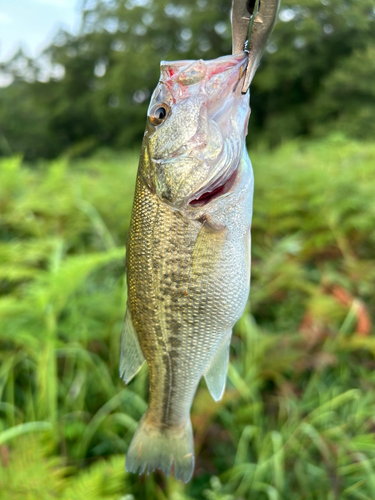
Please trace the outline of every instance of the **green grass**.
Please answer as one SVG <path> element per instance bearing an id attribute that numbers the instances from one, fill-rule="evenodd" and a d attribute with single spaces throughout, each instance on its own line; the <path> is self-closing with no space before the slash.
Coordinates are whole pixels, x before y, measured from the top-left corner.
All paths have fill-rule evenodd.
<path id="1" fill-rule="evenodd" d="M 119 342 L 126 301 L 124 251 L 139 152 L 115 156 L 105 151 L 88 160 L 65 160 L 29 167 L 18 158 L 0 159 L 0 500 L 78 499 L 235 500 L 373 500 L 375 496 L 375 339 L 371 321 L 375 316 L 375 145 L 347 141 L 338 135 L 319 143 L 288 143 L 274 152 L 252 151 L 256 181 L 253 229 L 252 289 L 248 309 L 234 330 L 226 396 L 216 405 L 202 382 L 195 399 L 192 413 L 197 461 L 194 478 L 187 486 L 158 474 L 139 478 L 124 471 L 124 456 L 138 421 L 146 407 L 148 385 L 146 368 L 126 387 L 118 378 Z"/>

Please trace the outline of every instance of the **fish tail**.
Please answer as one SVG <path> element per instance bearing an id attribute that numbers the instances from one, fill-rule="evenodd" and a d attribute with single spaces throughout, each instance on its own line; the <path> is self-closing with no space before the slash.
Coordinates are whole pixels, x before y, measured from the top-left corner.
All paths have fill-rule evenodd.
<path id="1" fill-rule="evenodd" d="M 141 420 L 129 447 L 126 459 L 126 471 L 136 473 L 139 468 L 139 474 L 152 472 L 156 469 L 161 469 L 168 477 L 173 465 L 174 469 L 174 474 L 177 479 L 182 480 L 186 483 L 191 479 L 194 467 L 194 455 L 192 430 L 190 417 L 186 423 L 178 426 L 161 427 L 149 422 L 145 413 Z"/>

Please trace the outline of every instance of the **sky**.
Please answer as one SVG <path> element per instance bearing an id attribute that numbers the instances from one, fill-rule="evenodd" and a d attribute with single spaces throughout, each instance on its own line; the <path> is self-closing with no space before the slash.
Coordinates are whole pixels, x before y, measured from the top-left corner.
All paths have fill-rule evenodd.
<path id="1" fill-rule="evenodd" d="M 10 58 L 17 50 L 21 45 L 29 56 L 37 56 L 42 50 L 48 46 L 57 30 L 62 27 L 74 33 L 78 31 L 80 18 L 80 10 L 81 0 L 0 0 L 0 62 L 3 62 Z"/>

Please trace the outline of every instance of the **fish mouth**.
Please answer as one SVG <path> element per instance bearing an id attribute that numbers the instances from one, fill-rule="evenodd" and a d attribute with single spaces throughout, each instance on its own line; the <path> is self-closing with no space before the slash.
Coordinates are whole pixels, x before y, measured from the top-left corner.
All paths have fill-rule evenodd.
<path id="1" fill-rule="evenodd" d="M 243 151 L 246 133 L 245 129 L 249 116 L 248 96 L 243 96 L 241 92 L 241 85 L 243 70 L 246 60 L 243 56 L 239 58 L 226 58 L 217 65 L 221 70 L 224 66 L 225 70 L 216 72 L 217 68 L 213 65 L 211 71 L 213 75 L 207 83 L 206 90 L 209 95 L 207 103 L 207 117 L 211 125 L 211 131 L 218 130 L 218 137 L 221 137 L 222 145 L 220 152 L 212 154 L 209 149 L 209 156 L 204 148 L 200 148 L 197 157 L 204 163 L 210 167 L 206 177 L 188 198 L 185 203 L 189 207 L 193 209 L 201 208 L 217 202 L 221 198 L 230 194 L 237 178 L 238 168 Z"/>
<path id="2" fill-rule="evenodd" d="M 235 183 L 237 177 L 238 169 L 236 168 L 230 176 L 229 178 L 224 177 L 221 181 L 215 183 L 216 186 L 207 186 L 207 189 L 196 198 L 194 198 L 187 204 L 191 207 L 195 208 L 199 208 L 203 207 L 216 200 L 224 195 L 228 194 Z"/>

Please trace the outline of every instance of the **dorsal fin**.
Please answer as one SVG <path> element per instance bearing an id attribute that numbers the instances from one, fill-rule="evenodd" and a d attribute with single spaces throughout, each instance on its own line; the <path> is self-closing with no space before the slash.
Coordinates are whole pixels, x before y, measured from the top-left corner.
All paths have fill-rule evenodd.
<path id="1" fill-rule="evenodd" d="M 121 343 L 120 366 L 119 373 L 120 371 L 120 377 L 127 383 L 135 376 L 142 366 L 145 360 L 139 344 L 139 342 L 135 331 L 133 325 L 129 308 L 128 307 L 126 314 L 122 334 Z"/>

